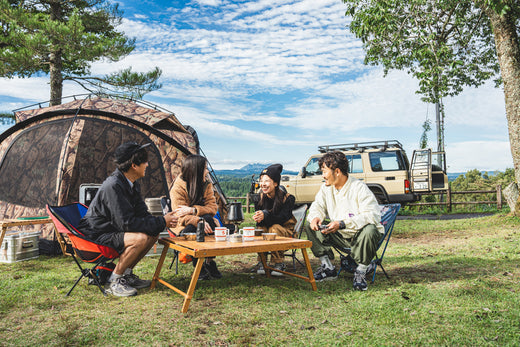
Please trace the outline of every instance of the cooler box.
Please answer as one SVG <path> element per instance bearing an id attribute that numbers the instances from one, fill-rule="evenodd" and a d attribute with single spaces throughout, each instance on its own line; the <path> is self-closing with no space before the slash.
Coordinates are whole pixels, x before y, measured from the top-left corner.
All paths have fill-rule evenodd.
<path id="1" fill-rule="evenodd" d="M 39 248 L 38 243 L 41 232 L 12 232 L 6 234 L 0 248 L 0 263 L 10 263 L 37 258 L 39 255 Z"/>

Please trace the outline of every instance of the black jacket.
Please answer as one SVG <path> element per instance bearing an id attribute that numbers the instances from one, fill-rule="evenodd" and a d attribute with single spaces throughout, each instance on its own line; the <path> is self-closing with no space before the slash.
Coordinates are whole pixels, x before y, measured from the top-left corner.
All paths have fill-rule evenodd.
<path id="1" fill-rule="evenodd" d="M 165 229 L 166 224 L 165 219 L 161 216 L 153 216 L 149 213 L 146 205 L 141 196 L 139 183 L 136 180 L 132 189 L 128 180 L 120 170 L 116 169 L 102 184 L 95 197 L 91 203 L 85 216 L 80 222 L 79 229 L 87 235 L 90 239 L 96 240 L 101 234 L 115 232 L 140 232 L 155 236 Z"/>
<path id="2" fill-rule="evenodd" d="M 295 197 L 290 194 L 285 194 L 284 200 L 280 211 L 272 211 L 274 203 L 274 199 L 271 199 L 266 196 L 264 198 L 264 204 L 260 206 L 261 199 L 255 202 L 255 211 L 260 210 L 264 211 L 264 219 L 257 225 L 259 226 L 270 227 L 275 224 L 282 225 L 292 218 L 292 210 L 294 209 L 295 201 Z M 260 193 L 260 197 L 264 194 Z"/>

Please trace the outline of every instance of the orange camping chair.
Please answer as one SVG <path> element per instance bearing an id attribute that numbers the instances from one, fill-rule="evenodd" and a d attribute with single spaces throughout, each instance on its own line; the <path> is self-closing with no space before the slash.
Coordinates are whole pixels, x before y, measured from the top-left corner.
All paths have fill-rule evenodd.
<path id="1" fill-rule="evenodd" d="M 76 263 L 81 273 L 79 277 L 66 295 L 69 296 L 72 291 L 83 277 L 92 279 L 102 293 L 106 296 L 106 292 L 101 285 L 98 277 L 96 271 L 104 262 L 115 259 L 119 257 L 119 253 L 113 248 L 96 243 L 88 238 L 77 229 L 81 218 L 87 213 L 88 207 L 80 203 L 74 203 L 63 206 L 46 206 L 47 211 L 53 222 L 57 232 L 67 236 L 71 243 L 73 251 L 71 255 Z M 94 264 L 93 268 L 83 268 L 78 260 L 78 258 L 83 262 Z"/>

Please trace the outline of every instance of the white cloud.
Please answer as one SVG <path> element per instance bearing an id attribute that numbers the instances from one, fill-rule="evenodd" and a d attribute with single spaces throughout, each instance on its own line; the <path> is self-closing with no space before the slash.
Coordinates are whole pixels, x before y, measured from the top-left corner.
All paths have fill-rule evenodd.
<path id="1" fill-rule="evenodd" d="M 450 144 L 447 148 L 447 160 L 449 172 L 464 172 L 468 170 L 476 169 L 484 171 L 502 170 L 513 167 L 509 141 L 469 141 Z"/>

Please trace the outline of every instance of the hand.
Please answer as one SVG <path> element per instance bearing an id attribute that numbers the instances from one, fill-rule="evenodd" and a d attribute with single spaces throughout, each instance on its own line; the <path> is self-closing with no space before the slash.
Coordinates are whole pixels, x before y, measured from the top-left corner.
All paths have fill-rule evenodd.
<path id="1" fill-rule="evenodd" d="M 259 210 L 255 212 L 252 218 L 257 223 L 259 223 L 264 220 L 265 216 L 263 211 Z"/>
<path id="2" fill-rule="evenodd" d="M 310 228 L 315 231 L 318 231 L 321 224 L 321 219 L 319 217 L 315 217 L 310 223 Z"/>
<path id="3" fill-rule="evenodd" d="M 166 222 L 166 227 L 173 227 L 173 228 L 177 226 L 178 218 L 178 217 L 174 212 L 170 212 L 163 216 Z"/>
<path id="4" fill-rule="evenodd" d="M 182 217 L 188 215 L 192 215 L 194 211 L 194 208 L 192 207 L 181 205 L 174 211 L 177 215 L 178 217 Z"/>
<path id="5" fill-rule="evenodd" d="M 338 221 L 334 221 L 328 224 L 326 229 L 321 230 L 322 234 L 326 234 L 335 233 L 338 229 L 339 231 L 339 223 Z"/>
<path id="6" fill-rule="evenodd" d="M 212 230 L 210 225 L 205 221 L 204 224 L 204 228 L 205 234 L 213 234 L 213 230 Z"/>

